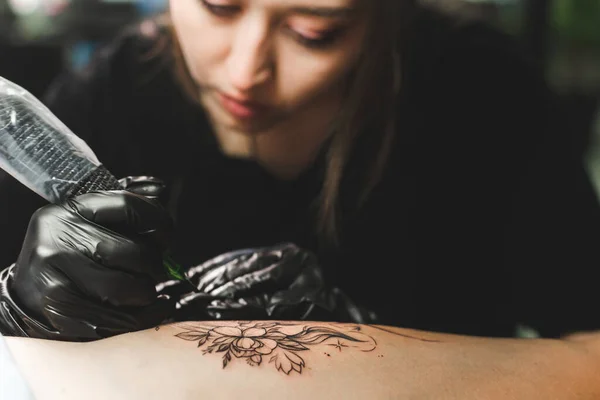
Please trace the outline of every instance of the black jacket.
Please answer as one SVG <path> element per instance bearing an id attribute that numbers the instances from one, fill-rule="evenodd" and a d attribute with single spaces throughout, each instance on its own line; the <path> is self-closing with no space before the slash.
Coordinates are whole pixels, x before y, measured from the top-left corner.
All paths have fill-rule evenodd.
<path id="1" fill-rule="evenodd" d="M 526 62 L 511 39 L 477 24 L 457 24 L 425 11 L 418 18 L 404 67 L 404 85 L 398 115 L 399 129 L 383 179 L 362 208 L 344 207 L 340 248 L 319 248 L 314 233 L 314 202 L 322 182 L 323 160 L 293 182 L 279 182 L 253 162 L 229 159 L 220 154 L 202 110 L 187 100 L 171 76 L 169 57 L 155 56 L 162 34 L 146 37 L 134 26 L 100 51 L 89 68 L 77 75 L 61 76 L 44 100 L 62 121 L 89 144 L 104 164 L 117 176 L 152 175 L 163 178 L 170 187 L 168 205 L 176 220 L 177 232 L 173 251 L 181 263 L 192 266 L 228 250 L 290 241 L 317 252 L 329 282 L 341 288 L 355 301 L 375 311 L 384 323 L 406 327 L 481 335 L 511 336 L 517 323 L 530 324 L 546 335 L 600 326 L 597 291 L 590 279 L 600 260 L 593 250 L 598 236 L 598 211 L 583 171 L 560 141 L 561 124 L 544 81 Z M 3 238 L 0 261 L 6 267 L 16 259 L 31 213 L 45 203 L 8 176 L 0 176 L 0 228 Z M 342 188 L 345 204 L 353 204 L 366 161 L 359 145 Z M 561 172 L 545 182 L 548 171 Z"/>

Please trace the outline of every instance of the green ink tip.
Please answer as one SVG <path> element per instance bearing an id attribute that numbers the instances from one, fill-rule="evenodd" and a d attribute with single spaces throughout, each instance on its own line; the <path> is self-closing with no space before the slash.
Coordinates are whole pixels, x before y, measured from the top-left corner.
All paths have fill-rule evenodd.
<path id="1" fill-rule="evenodd" d="M 168 276 L 174 279 L 182 281 L 187 279 L 186 278 L 185 274 L 181 265 L 174 261 L 171 256 L 166 252 L 163 256 L 163 266 L 164 266 Z"/>

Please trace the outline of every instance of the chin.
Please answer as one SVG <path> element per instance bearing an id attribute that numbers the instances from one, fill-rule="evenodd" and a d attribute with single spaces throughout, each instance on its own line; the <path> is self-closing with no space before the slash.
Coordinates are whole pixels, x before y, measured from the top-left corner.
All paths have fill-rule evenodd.
<path id="1" fill-rule="evenodd" d="M 229 116 L 221 120 L 221 125 L 227 129 L 230 129 L 242 134 L 250 136 L 257 136 L 270 131 L 281 121 L 275 118 L 267 116 L 260 118 L 245 120 L 238 120 Z"/>
<path id="2" fill-rule="evenodd" d="M 221 107 L 214 97 L 203 98 L 202 101 L 206 112 L 211 115 L 213 122 L 224 129 L 231 130 L 243 135 L 254 136 L 266 133 L 274 128 L 285 120 L 285 114 L 272 111 L 266 114 L 257 116 L 255 118 L 239 119 L 230 114 Z"/>

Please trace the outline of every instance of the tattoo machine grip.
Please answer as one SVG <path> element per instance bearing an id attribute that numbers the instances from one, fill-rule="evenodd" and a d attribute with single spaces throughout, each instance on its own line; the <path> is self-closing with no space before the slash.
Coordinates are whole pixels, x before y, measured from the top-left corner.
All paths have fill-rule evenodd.
<path id="1" fill-rule="evenodd" d="M 83 140 L 78 137 L 36 98 L 23 88 L 5 79 L 0 76 L 0 167 L 30 189 L 52 203 L 58 203 L 67 198 L 94 191 L 105 190 L 116 190 L 121 188 L 117 179 L 101 164 L 92 150 Z M 169 276 L 178 280 L 184 280 L 185 276 L 181 267 L 166 253 L 162 261 Z"/>

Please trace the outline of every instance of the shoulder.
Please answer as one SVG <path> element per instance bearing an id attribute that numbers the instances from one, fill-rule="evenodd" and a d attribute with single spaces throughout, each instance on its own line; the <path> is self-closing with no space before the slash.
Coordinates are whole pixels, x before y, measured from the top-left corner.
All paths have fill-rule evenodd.
<path id="1" fill-rule="evenodd" d="M 169 20 L 164 17 L 145 20 L 127 27 L 112 41 L 97 51 L 88 69 L 81 72 L 82 76 L 88 75 L 103 82 L 103 90 L 110 98 L 110 102 L 125 110 L 130 121 L 135 121 L 136 125 L 144 121 L 157 123 L 156 118 L 161 118 L 172 124 L 179 120 L 185 119 L 183 115 L 194 108 L 179 84 L 174 72 L 175 59 L 173 49 L 174 44 L 169 25 Z"/>
<path id="2" fill-rule="evenodd" d="M 114 38 L 97 49 L 86 67 L 80 70 L 67 70 L 56 79 L 48 92 L 45 100 L 51 104 L 61 101 L 61 97 L 78 95 L 78 90 L 88 92 L 95 89 L 100 92 L 104 89 L 111 89 L 111 93 L 120 92 L 118 93 L 131 92 L 143 79 L 144 75 L 154 72 L 167 66 L 169 57 L 167 57 L 169 42 L 168 30 L 165 23 L 158 20 L 148 20 L 128 26 L 118 33 Z"/>
<path id="3" fill-rule="evenodd" d="M 544 90 L 544 77 L 535 67 L 533 60 L 529 59 L 526 53 L 516 38 L 481 21 L 470 19 L 460 19 L 427 9 L 421 9 L 416 18 L 405 62 L 409 78 L 419 83 L 421 91 L 426 84 L 437 84 L 437 90 L 459 86 L 464 90 L 478 90 L 484 86 L 500 88 Z"/>
<path id="4" fill-rule="evenodd" d="M 127 27 L 111 42 L 97 52 L 96 59 L 90 66 L 103 64 L 114 72 L 117 78 L 122 76 L 128 78 L 129 83 L 135 88 L 146 84 L 148 80 L 160 77 L 166 78 L 168 76 L 160 73 L 170 72 L 169 68 L 172 61 L 172 40 L 169 28 L 168 19 L 161 18 L 145 20 Z"/>
<path id="5" fill-rule="evenodd" d="M 414 55 L 424 57 L 427 53 L 431 60 L 449 57 L 453 55 L 465 55 L 465 51 L 477 50 L 492 54 L 497 54 L 504 57 L 510 55 L 522 58 L 524 55 L 514 37 L 483 21 L 476 19 L 460 17 L 446 14 L 426 8 L 420 8 L 414 19 L 411 36 L 413 46 L 409 46 Z"/>
<path id="6" fill-rule="evenodd" d="M 462 21 L 426 10 L 417 16 L 404 63 L 405 67 L 404 90 L 397 112 L 397 137 L 388 172 L 394 176 L 398 174 L 397 169 L 409 162 L 419 167 L 419 175 L 432 177 L 439 176 L 442 170 L 448 177 L 448 182 L 483 180 L 485 176 L 511 179 L 523 171 L 533 151 L 550 127 L 549 110 L 553 109 L 554 98 L 547 86 L 543 75 L 527 57 L 515 38 L 483 23 L 476 21 Z"/>
<path id="7" fill-rule="evenodd" d="M 554 101 L 553 96 L 547 85 L 542 71 L 538 69 L 515 38 L 499 30 L 477 21 L 461 21 L 431 12 L 423 12 L 417 20 L 413 33 L 413 40 L 405 62 L 407 109 L 418 116 L 427 116 L 425 125 L 433 136 L 438 137 L 437 133 L 452 131 L 454 141 L 463 138 L 466 144 L 474 138 L 491 138 L 498 132 L 507 142 L 524 133 L 523 139 L 528 138 L 529 145 L 533 145 L 537 132 L 541 132 L 550 107 Z"/>

